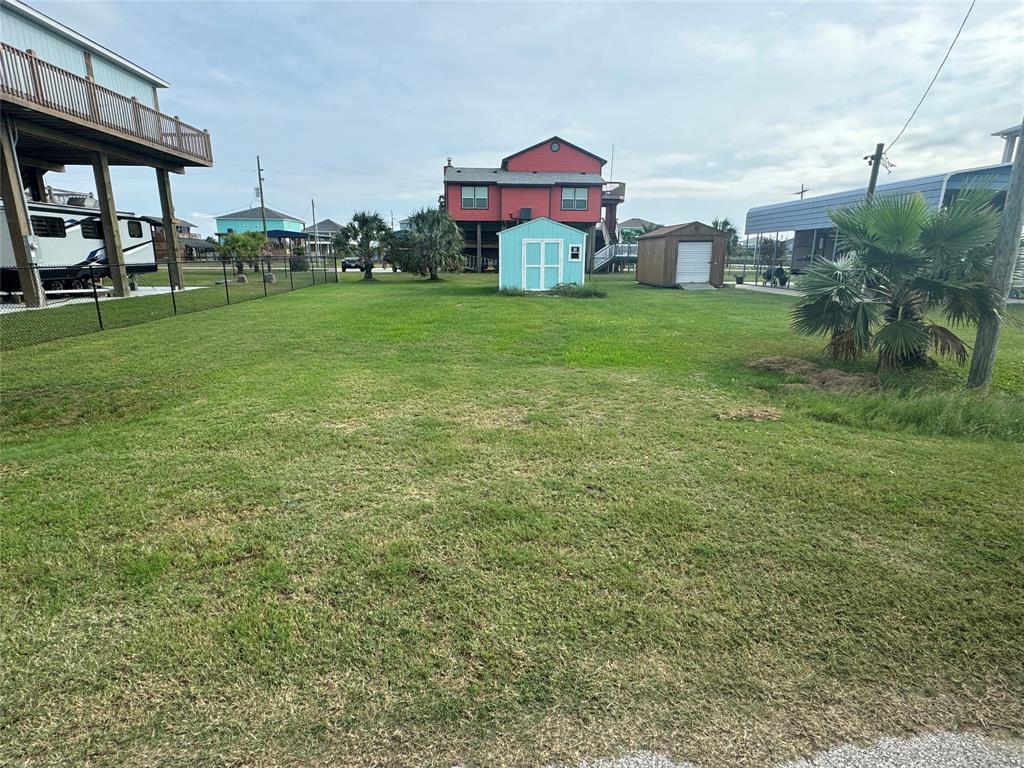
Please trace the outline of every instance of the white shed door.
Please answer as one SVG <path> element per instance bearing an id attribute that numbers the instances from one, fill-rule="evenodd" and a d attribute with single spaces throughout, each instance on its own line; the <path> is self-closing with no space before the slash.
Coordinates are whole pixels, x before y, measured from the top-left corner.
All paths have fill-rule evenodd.
<path id="1" fill-rule="evenodd" d="M 677 248 L 676 283 L 705 283 L 710 281 L 710 268 L 712 253 L 712 241 L 704 242 L 678 242 Z"/>

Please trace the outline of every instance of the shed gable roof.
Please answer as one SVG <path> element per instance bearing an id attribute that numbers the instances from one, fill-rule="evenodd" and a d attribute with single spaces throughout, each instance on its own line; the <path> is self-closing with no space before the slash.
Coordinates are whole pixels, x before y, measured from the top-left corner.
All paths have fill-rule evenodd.
<path id="1" fill-rule="evenodd" d="M 498 232 L 499 238 L 517 230 L 530 227 L 542 222 L 549 224 L 553 224 L 572 233 L 585 236 L 585 233 L 579 229 L 564 223 L 556 221 L 547 217 L 538 217 L 521 223 Z"/>
<path id="2" fill-rule="evenodd" d="M 508 161 L 550 142 L 557 141 L 561 144 L 572 148 L 599 161 L 602 166 L 606 164 L 607 160 L 595 154 L 556 135 L 543 140 L 503 158 L 501 164 L 502 169 L 507 168 Z"/>
<path id="3" fill-rule="evenodd" d="M 713 236 L 718 235 L 724 236 L 728 233 L 716 228 L 698 221 L 693 221 L 685 224 L 668 225 L 640 236 L 638 239 L 644 239 L 662 237 L 671 234 L 685 232 L 689 234 L 697 234 Z"/>

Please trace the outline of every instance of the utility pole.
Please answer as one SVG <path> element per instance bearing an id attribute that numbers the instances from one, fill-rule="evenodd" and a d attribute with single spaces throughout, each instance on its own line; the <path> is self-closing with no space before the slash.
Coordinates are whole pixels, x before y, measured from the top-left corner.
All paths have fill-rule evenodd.
<path id="1" fill-rule="evenodd" d="M 315 210 L 315 200 L 311 199 L 311 203 L 314 232 L 314 243 L 316 248 L 317 256 L 320 256 L 320 249 L 317 220 Z"/>
<path id="2" fill-rule="evenodd" d="M 884 147 L 884 143 L 878 143 L 873 156 L 865 156 L 865 159 L 870 159 L 869 163 L 871 168 L 869 183 L 866 196 L 866 200 L 870 202 L 873 198 L 877 182 L 879 168 L 881 164 Z"/>
<path id="3" fill-rule="evenodd" d="M 259 188 L 260 204 L 262 226 L 262 230 L 265 238 L 267 238 L 267 231 L 265 208 L 265 203 L 263 187 L 264 178 L 263 178 L 259 155 L 256 156 L 257 164 Z"/>
<path id="4" fill-rule="evenodd" d="M 989 285 L 998 298 L 996 312 L 982 316 L 979 323 L 967 384 L 969 388 L 986 388 L 991 381 L 1006 300 L 1011 286 L 1021 240 L 1022 210 L 1024 203 L 1024 153 L 1021 148 L 1024 143 L 1024 123 L 1018 137 L 1013 165 L 1007 191 L 989 279 Z"/>

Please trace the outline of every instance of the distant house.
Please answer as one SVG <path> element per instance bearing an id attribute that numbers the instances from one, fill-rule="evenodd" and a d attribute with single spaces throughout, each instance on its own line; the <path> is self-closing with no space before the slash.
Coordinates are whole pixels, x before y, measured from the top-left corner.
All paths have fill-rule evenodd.
<path id="1" fill-rule="evenodd" d="M 266 228 L 268 232 L 295 232 L 301 236 L 304 228 L 304 222 L 300 219 L 267 207 L 262 208 L 262 216 L 260 207 L 255 207 L 216 217 L 216 232 L 218 239 L 222 239 L 227 234 L 251 231 L 263 231 L 263 215 L 266 219 Z M 297 239 L 305 239 L 303 236 Z"/>
<path id="2" fill-rule="evenodd" d="M 661 226 L 653 222 L 640 218 L 633 217 L 620 222 L 618 225 L 619 234 L 620 238 L 629 235 L 636 237 Z"/>
<path id="3" fill-rule="evenodd" d="M 335 236 L 342 231 L 342 225 L 332 219 L 328 218 L 307 227 L 301 230 L 309 236 L 308 244 L 310 253 L 323 256 L 333 256 L 335 252 L 334 241 Z"/>
<path id="4" fill-rule="evenodd" d="M 444 193 L 442 203 L 463 232 L 469 265 L 477 271 L 497 261 L 500 231 L 542 216 L 588 233 L 586 240 L 588 263 L 593 255 L 603 208 L 607 211 L 604 228 L 614 236 L 615 207 L 624 200 L 624 184 L 606 184 L 601 174 L 606 160 L 557 136 L 553 136 L 501 159 L 499 167 L 454 167 L 449 160 L 443 171 Z"/>
<path id="5" fill-rule="evenodd" d="M 0 248 L 0 284 L 7 290 L 19 290 L 26 306 L 45 307 L 46 297 L 40 271 L 32 269 L 55 254 L 60 266 L 96 262 L 96 277 L 110 278 L 115 296 L 128 296 L 133 289 L 129 274 L 154 270 L 149 224 L 117 208 L 110 167 L 123 166 L 154 169 L 162 221 L 170 226 L 174 219 L 171 174 L 213 165 L 210 134 L 160 110 L 160 94 L 170 83 L 119 54 L 19 0 L 0 0 L 0 97 L 0 157 L 0 186 L 4 191 L 3 217 L 7 225 Z M 46 174 L 63 173 L 67 166 L 92 166 L 96 197 L 51 189 Z M 46 272 L 52 285 L 75 277 L 60 270 Z M 114 40 L 125 37 L 109 25 L 97 24 Z M 76 223 L 90 219 L 88 238 Z M 180 273 L 171 276 L 180 286 Z"/>

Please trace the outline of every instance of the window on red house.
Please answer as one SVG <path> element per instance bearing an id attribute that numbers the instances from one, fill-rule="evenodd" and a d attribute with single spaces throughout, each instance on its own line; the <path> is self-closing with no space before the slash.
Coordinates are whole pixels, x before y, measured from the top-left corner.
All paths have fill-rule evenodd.
<path id="1" fill-rule="evenodd" d="M 587 210 L 588 204 L 588 187 L 562 187 L 562 210 Z"/>
<path id="2" fill-rule="evenodd" d="M 488 190 L 487 186 L 462 186 L 462 210 L 476 209 L 480 209 L 484 210 L 488 208 Z"/>

